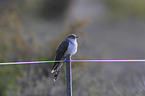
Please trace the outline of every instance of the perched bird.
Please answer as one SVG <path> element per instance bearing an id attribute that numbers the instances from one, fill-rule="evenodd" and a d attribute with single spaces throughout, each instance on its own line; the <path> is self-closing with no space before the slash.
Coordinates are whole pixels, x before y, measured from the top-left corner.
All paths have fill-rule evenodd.
<path id="1" fill-rule="evenodd" d="M 64 60 L 68 54 L 69 55 L 71 56 L 74 55 L 77 51 L 77 46 L 78 48 L 77 38 L 79 37 L 74 34 L 71 34 L 67 36 L 62 42 L 59 46 L 56 52 L 56 54 L 55 61 L 62 60 Z M 63 63 L 59 62 L 55 62 L 51 70 L 51 73 L 55 72 L 54 81 L 56 80 L 59 73 L 59 69 L 60 69 Z"/>

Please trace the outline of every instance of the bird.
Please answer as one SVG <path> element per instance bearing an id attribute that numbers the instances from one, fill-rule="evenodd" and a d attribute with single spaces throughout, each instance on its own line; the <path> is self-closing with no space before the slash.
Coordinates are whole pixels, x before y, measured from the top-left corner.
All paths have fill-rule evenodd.
<path id="1" fill-rule="evenodd" d="M 77 36 L 74 34 L 69 34 L 60 44 L 57 50 L 56 51 L 55 61 L 62 60 L 64 60 L 68 54 L 69 55 L 71 56 L 75 54 L 76 54 L 78 45 L 77 40 L 78 36 Z M 59 73 L 59 71 L 61 67 L 63 64 L 62 62 L 54 62 L 54 63 L 51 69 L 51 73 L 53 73 L 55 72 L 55 74 L 53 79 L 55 82 Z"/>

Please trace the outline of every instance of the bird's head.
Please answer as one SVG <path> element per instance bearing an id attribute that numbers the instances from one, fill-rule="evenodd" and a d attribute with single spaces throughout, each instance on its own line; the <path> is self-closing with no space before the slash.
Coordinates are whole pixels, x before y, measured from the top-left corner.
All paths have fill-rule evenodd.
<path id="1" fill-rule="evenodd" d="M 74 34 L 71 34 L 66 37 L 69 39 L 77 39 L 79 37 Z"/>

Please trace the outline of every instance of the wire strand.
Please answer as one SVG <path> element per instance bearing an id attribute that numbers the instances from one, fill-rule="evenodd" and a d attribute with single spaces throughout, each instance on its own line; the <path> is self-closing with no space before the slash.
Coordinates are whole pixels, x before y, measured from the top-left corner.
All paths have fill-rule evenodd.
<path id="1" fill-rule="evenodd" d="M 45 63 L 49 63 L 60 62 L 64 62 L 64 60 L 60 60 L 58 61 L 36 61 L 24 62 L 12 62 L 4 63 L 0 63 L 0 65 L 11 65 L 24 64 L 34 64 Z"/>
<path id="2" fill-rule="evenodd" d="M 145 62 L 145 59 L 139 59 L 135 60 L 71 60 L 71 62 L 116 62 L 114 63 L 119 62 Z"/>
<path id="3" fill-rule="evenodd" d="M 116 63 L 127 62 L 145 62 L 145 59 L 137 59 L 135 60 L 71 60 L 71 62 L 99 62 L 97 63 L 102 62 L 111 62 L 114 63 L 112 62 Z M 20 64 L 18 65 L 25 64 L 34 64 L 47 63 L 61 62 L 67 62 L 67 60 L 60 60 L 56 61 L 37 61 L 23 62 L 12 62 L 4 63 L 0 63 L 0 65 L 17 65 Z"/>

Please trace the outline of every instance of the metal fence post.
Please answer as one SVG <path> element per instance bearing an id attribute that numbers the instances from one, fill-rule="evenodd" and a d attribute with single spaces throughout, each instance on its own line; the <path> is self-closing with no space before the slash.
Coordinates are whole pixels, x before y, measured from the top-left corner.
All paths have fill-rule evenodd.
<path id="1" fill-rule="evenodd" d="M 72 80 L 71 67 L 71 57 L 72 56 L 68 55 L 66 57 L 66 71 L 67 85 L 67 96 L 72 96 Z"/>

